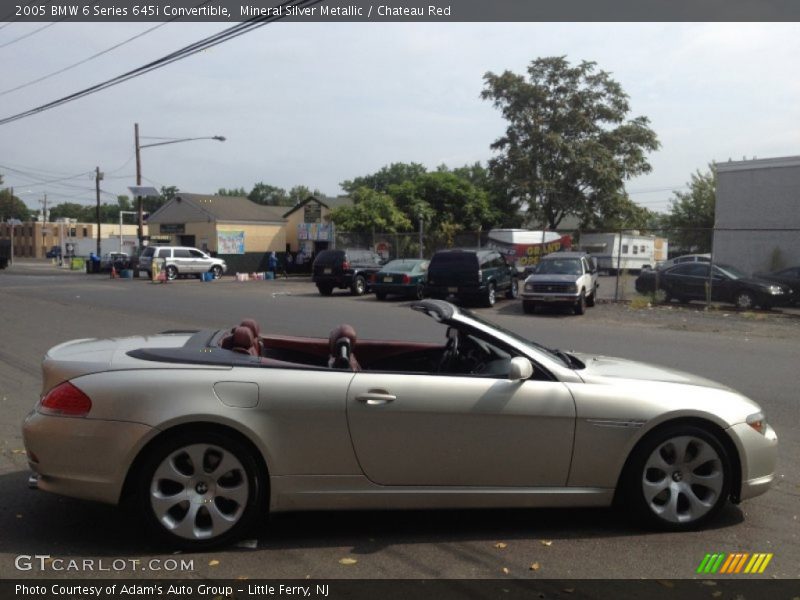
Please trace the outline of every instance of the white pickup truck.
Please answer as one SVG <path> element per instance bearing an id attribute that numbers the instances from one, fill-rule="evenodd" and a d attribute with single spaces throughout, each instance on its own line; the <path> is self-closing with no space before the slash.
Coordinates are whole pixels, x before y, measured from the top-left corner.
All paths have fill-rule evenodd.
<path id="1" fill-rule="evenodd" d="M 574 308 L 575 314 L 583 315 L 587 306 L 594 306 L 598 287 L 597 265 L 594 257 L 582 252 L 556 252 L 543 257 L 526 278 L 521 294 L 524 313 L 534 313 L 536 307 L 541 305 L 568 304 Z"/>

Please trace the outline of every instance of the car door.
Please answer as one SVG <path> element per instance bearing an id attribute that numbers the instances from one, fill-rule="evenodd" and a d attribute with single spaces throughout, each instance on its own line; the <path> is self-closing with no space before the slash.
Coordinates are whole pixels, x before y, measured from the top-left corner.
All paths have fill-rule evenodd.
<path id="1" fill-rule="evenodd" d="M 196 272 L 194 261 L 190 254 L 189 250 L 185 248 L 175 248 L 173 251 L 173 263 L 178 270 L 179 273 L 184 274 L 190 274 Z"/>
<path id="2" fill-rule="evenodd" d="M 499 377 L 443 374 L 368 372 L 356 372 L 348 391 L 347 416 L 356 456 L 365 475 L 374 483 L 390 486 L 491 486 L 510 487 L 564 486 L 567 480 L 573 444 L 575 408 L 572 396 L 561 382 L 541 380 L 513 381 Z"/>
<path id="3" fill-rule="evenodd" d="M 213 262 L 211 257 L 196 249 L 190 249 L 189 252 L 193 266 L 193 272 L 200 273 L 206 272 L 210 270 Z"/>

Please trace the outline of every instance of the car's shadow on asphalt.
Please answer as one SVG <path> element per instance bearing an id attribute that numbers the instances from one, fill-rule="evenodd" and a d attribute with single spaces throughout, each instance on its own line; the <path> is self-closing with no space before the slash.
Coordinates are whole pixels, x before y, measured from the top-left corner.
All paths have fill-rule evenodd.
<path id="1" fill-rule="evenodd" d="M 559 318 L 576 316 L 571 306 L 545 306 L 537 307 L 535 313 L 524 313 L 522 306 L 522 302 L 505 302 L 495 311 L 499 314 L 506 316 L 515 316 L 522 315 L 534 318 Z"/>
<path id="2" fill-rule="evenodd" d="M 559 540 L 660 535 L 641 528 L 630 521 L 623 510 L 595 508 L 591 509 L 512 509 L 320 512 L 279 513 L 271 516 L 265 525 L 245 537 L 258 540 L 258 548 L 278 550 L 350 546 L 355 553 L 370 554 L 398 544 L 419 544 L 528 539 Z M 21 471 L 0 476 L 0 552 L 16 555 L 46 554 L 63 557 L 80 556 L 141 556 L 166 551 L 147 538 L 135 514 L 130 511 L 102 504 L 66 498 L 27 488 L 27 473 Z M 742 510 L 729 503 L 707 528 L 713 530 L 735 526 L 744 520 Z"/>

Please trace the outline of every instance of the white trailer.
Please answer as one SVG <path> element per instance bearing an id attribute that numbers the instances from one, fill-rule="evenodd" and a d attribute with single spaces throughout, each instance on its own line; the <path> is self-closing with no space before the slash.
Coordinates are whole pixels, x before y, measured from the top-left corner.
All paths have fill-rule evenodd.
<path id="1" fill-rule="evenodd" d="M 131 256 L 135 255 L 134 250 L 138 243 L 138 238 L 135 236 L 116 236 L 107 238 L 101 238 L 101 249 L 100 256 L 104 256 L 112 252 L 123 252 Z M 64 247 L 62 247 L 62 255 L 68 255 L 69 245 L 72 244 L 72 255 L 78 257 L 88 257 L 92 252 L 96 253 L 97 249 L 97 242 L 96 238 L 68 238 L 64 238 Z"/>
<path id="2" fill-rule="evenodd" d="M 583 251 L 592 254 L 597 260 L 599 269 L 613 273 L 619 270 L 638 270 L 655 267 L 656 263 L 667 259 L 668 239 L 649 235 L 643 235 L 636 233 L 590 233 L 580 235 L 579 248 Z"/>

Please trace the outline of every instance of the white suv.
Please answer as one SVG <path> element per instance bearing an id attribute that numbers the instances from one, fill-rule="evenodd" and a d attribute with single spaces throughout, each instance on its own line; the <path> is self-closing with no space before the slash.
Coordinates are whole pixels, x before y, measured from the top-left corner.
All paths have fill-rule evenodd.
<path id="1" fill-rule="evenodd" d="M 556 304 L 568 304 L 573 306 L 576 314 L 583 314 L 587 306 L 594 306 L 599 285 L 595 258 L 581 252 L 556 252 L 543 257 L 526 279 L 521 294 L 524 313 L 533 313 L 537 305 Z"/>
<path id="2" fill-rule="evenodd" d="M 196 275 L 200 276 L 204 273 L 209 272 L 213 274 L 215 278 L 219 278 L 227 270 L 226 263 L 221 259 L 215 258 L 196 248 L 175 246 L 148 246 L 142 253 L 139 260 L 139 269 L 147 272 L 148 277 L 152 277 L 152 265 L 154 259 L 161 259 L 160 268 L 164 270 L 168 279 L 173 280 L 180 275 Z"/>

